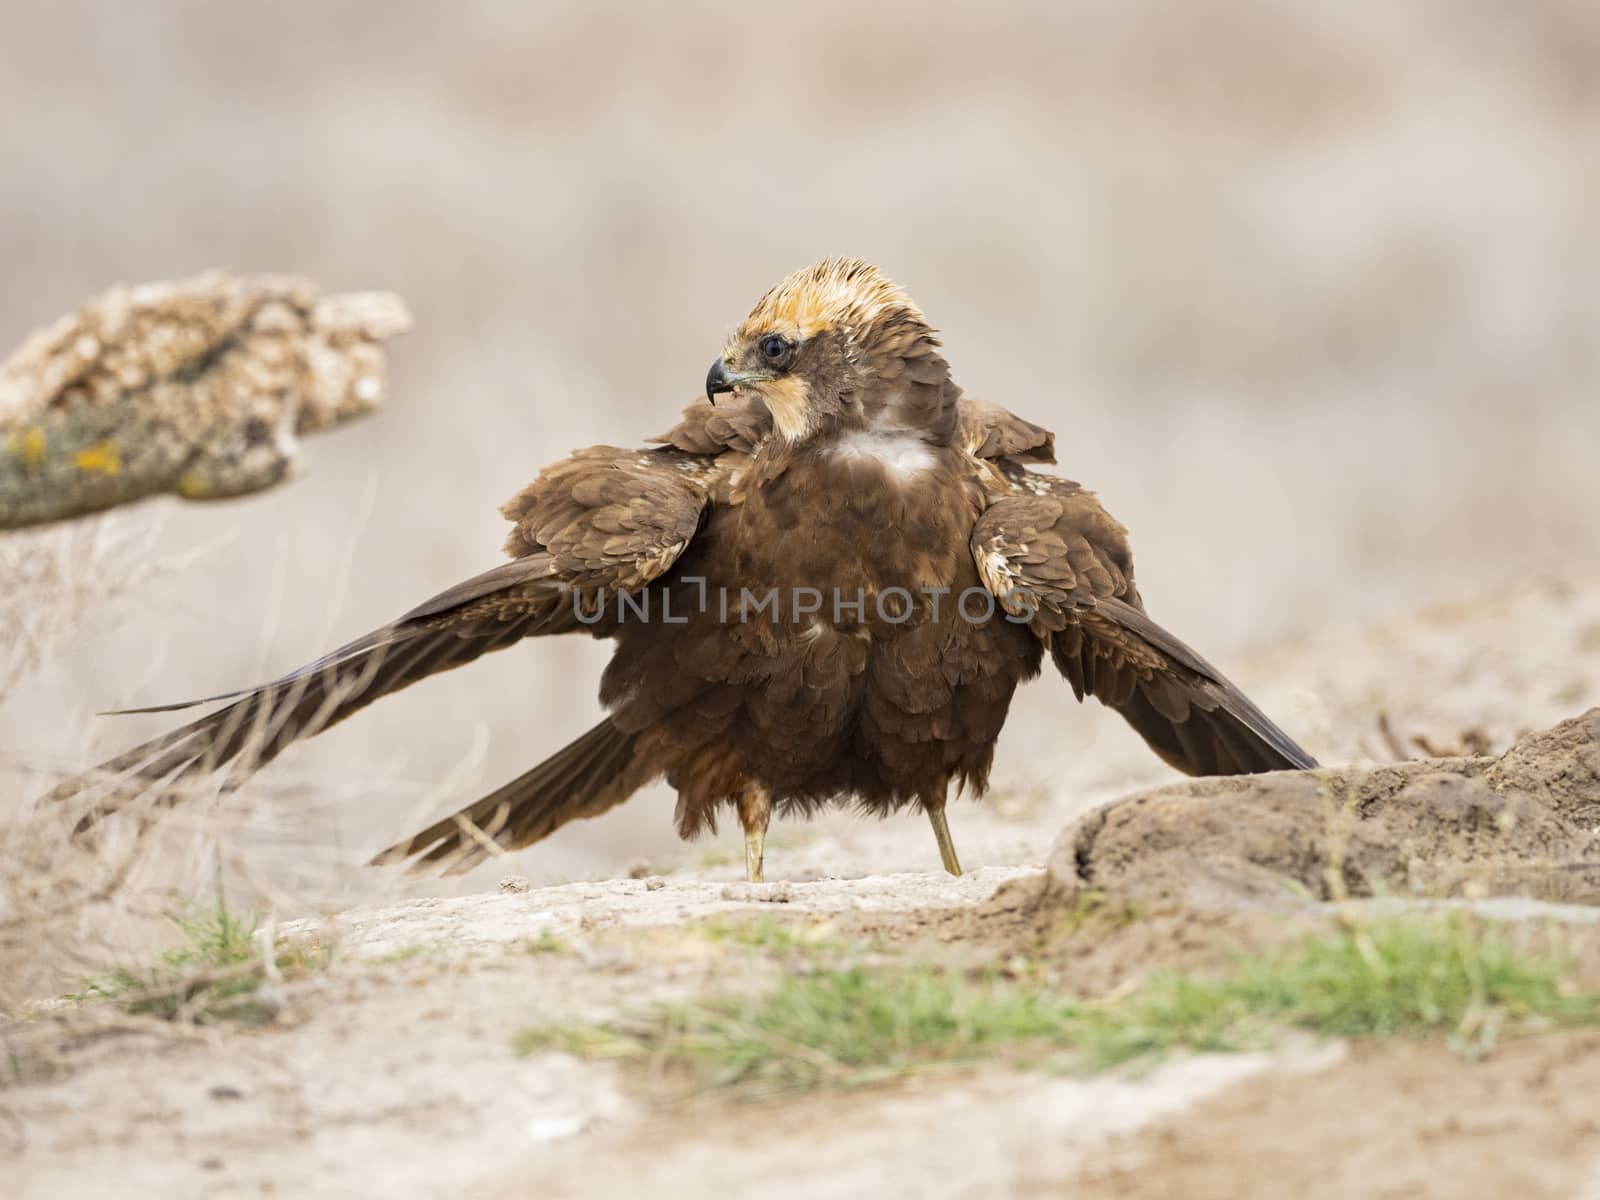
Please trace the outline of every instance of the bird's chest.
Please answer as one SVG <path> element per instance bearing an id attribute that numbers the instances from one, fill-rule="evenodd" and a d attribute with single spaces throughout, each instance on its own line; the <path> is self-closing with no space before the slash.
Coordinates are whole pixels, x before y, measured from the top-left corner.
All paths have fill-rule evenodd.
<path id="1" fill-rule="evenodd" d="M 983 498 L 964 477 L 958 452 L 906 439 L 862 439 L 799 456 L 779 469 L 761 473 L 759 464 L 726 535 L 729 566 L 737 578 L 780 589 L 810 589 L 851 601 L 861 595 L 870 600 L 893 588 L 910 592 L 951 586 L 972 560 L 967 544 Z"/>

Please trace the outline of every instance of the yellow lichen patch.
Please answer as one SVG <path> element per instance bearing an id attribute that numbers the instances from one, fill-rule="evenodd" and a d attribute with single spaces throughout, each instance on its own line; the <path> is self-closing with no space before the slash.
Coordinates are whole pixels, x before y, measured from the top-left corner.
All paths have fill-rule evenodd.
<path id="1" fill-rule="evenodd" d="M 114 443 L 108 438 L 78 452 L 75 456 L 75 464 L 78 470 L 116 476 L 121 471 L 122 465 L 119 453 Z"/>
<path id="2" fill-rule="evenodd" d="M 185 499 L 200 500 L 211 498 L 214 492 L 211 477 L 206 473 L 198 469 L 191 469 L 180 476 L 177 487 L 178 494 Z"/>
<path id="3" fill-rule="evenodd" d="M 34 425 L 13 435 L 9 440 L 11 453 L 28 466 L 35 466 L 43 461 L 47 448 L 47 436 L 42 428 Z"/>

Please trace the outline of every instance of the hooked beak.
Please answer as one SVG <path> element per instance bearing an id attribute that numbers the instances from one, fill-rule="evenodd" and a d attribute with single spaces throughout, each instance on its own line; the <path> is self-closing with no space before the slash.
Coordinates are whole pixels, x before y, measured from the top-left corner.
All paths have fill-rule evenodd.
<path id="1" fill-rule="evenodd" d="M 724 361 L 720 357 L 713 362 L 706 379 L 706 396 L 709 403 L 715 405 L 715 395 L 732 391 L 735 386 L 735 378 L 728 373 Z"/>
<path id="2" fill-rule="evenodd" d="M 713 362 L 706 379 L 706 395 L 708 402 L 715 405 L 715 395 L 730 392 L 741 385 L 763 381 L 772 378 L 767 374 L 730 372 L 724 360 L 720 358 Z"/>

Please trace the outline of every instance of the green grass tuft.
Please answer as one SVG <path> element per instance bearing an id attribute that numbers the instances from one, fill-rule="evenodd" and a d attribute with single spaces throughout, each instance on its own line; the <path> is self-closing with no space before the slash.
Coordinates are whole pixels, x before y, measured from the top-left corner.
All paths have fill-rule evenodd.
<path id="1" fill-rule="evenodd" d="M 777 990 L 761 996 L 660 1009 L 640 1021 L 594 1026 L 562 1026 L 524 1032 L 516 1044 L 521 1053 L 553 1048 L 594 1058 L 657 1057 L 692 1067 L 717 1084 L 757 1082 L 780 1088 L 867 1082 L 932 1065 L 979 1057 L 987 1048 L 1048 1036 L 1061 1025 L 1070 1003 L 996 982 L 975 983 L 934 969 L 879 971 L 854 968 L 789 977 Z"/>
<path id="2" fill-rule="evenodd" d="M 184 1019 L 204 1024 L 225 1020 L 257 1025 L 272 1019 L 277 1009 L 256 995 L 267 978 L 256 942 L 259 917 L 232 912 L 223 904 L 213 911 L 173 920 L 183 942 L 163 953 L 157 966 L 119 970 L 89 979 L 81 991 L 64 998 L 76 1001 L 114 1000 L 131 1014 L 148 1014 L 171 1020 Z M 300 977 L 327 966 L 332 953 L 327 945 L 314 942 L 297 943 L 281 942 L 274 950 L 275 969 L 286 978 Z"/>
<path id="3" fill-rule="evenodd" d="M 524 940 L 520 945 L 523 952 L 532 955 L 572 953 L 574 948 L 568 941 L 555 934 L 552 930 L 545 928 L 537 937 Z"/>
<path id="4" fill-rule="evenodd" d="M 437 943 L 409 943 L 374 959 L 375 964 L 389 965 L 402 963 L 425 957 L 434 957 L 443 953 L 443 948 Z"/>
<path id="5" fill-rule="evenodd" d="M 786 920 L 764 915 L 753 919 L 730 916 L 711 918 L 694 928 L 712 941 L 727 943 L 778 955 L 797 954 L 813 955 L 842 952 L 850 947 L 848 943 L 835 936 L 836 928 L 830 920 Z"/>
<path id="6" fill-rule="evenodd" d="M 1503 927 L 1453 917 L 1362 923 L 1267 956 L 1242 961 L 1222 978 L 1165 972 L 1131 995 L 1096 1001 L 1072 1000 L 1032 980 L 1008 981 L 991 973 L 971 976 L 928 967 L 826 970 L 795 974 L 764 995 L 658 1008 L 636 1017 L 595 1026 L 559 1026 L 528 1030 L 516 1042 L 521 1053 L 551 1048 L 596 1058 L 643 1059 L 686 1068 L 710 1084 L 786 1089 L 859 1084 L 938 1066 L 998 1058 L 1024 1065 L 1054 1065 L 1096 1069 L 1177 1050 L 1228 1051 L 1268 1045 L 1287 1028 L 1334 1036 L 1396 1037 L 1441 1034 L 1466 1053 L 1481 1054 L 1502 1034 L 1600 1021 L 1600 996 L 1566 986 L 1566 964 L 1557 953 L 1528 950 Z"/>
<path id="7" fill-rule="evenodd" d="M 1600 996 L 1566 986 L 1568 965 L 1558 952 L 1527 950 L 1507 927 L 1458 915 L 1429 919 L 1393 919 L 1354 924 L 1334 934 L 1312 938 L 1289 951 L 1241 962 L 1232 974 L 1216 981 L 1172 973 L 1155 976 L 1144 988 L 1121 1003 L 1095 1009 L 1082 1044 L 1096 1063 L 1109 1064 L 1174 1048 L 1227 1050 L 1265 1043 L 1273 1029 L 1287 1026 L 1327 1036 L 1393 1037 L 1443 1033 L 1461 1051 L 1475 1055 L 1490 1050 L 1502 1029 L 1523 1030 L 1600 1020 Z"/>

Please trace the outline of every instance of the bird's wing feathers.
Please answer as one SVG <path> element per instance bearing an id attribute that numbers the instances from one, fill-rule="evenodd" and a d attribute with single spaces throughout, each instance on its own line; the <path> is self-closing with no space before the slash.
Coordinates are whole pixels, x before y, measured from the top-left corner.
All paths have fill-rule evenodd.
<path id="1" fill-rule="evenodd" d="M 689 404 L 683 411 L 681 421 L 666 433 L 647 440 L 696 455 L 719 455 L 726 451 L 752 456 L 759 445 L 773 430 L 773 419 L 766 405 L 758 398 L 730 398 L 713 405 L 702 399 Z"/>
<path id="2" fill-rule="evenodd" d="M 515 525 L 507 548 L 516 558 L 438 594 L 398 619 L 269 684 L 204 700 L 130 711 L 170 711 L 218 700 L 232 701 L 223 709 L 105 762 L 94 774 L 130 775 L 146 780 L 198 775 L 239 759 L 236 782 L 293 743 L 333 725 L 379 697 L 527 637 L 585 629 L 604 633 L 604 622 L 579 623 L 576 597 L 642 587 L 668 569 L 694 536 L 726 469 L 715 457 L 672 449 L 632 450 L 594 446 L 548 468 L 502 510 Z M 71 781 L 57 792 L 79 792 L 83 781 Z"/>
<path id="3" fill-rule="evenodd" d="M 1079 697 L 1091 695 L 1120 712 L 1162 758 L 1190 774 L 1229 774 L 1316 766 L 1314 761 L 1206 660 L 1147 616 L 1138 597 L 1125 530 L 1104 511 L 1092 494 L 1066 481 L 1025 472 L 1012 477 L 1018 493 L 990 504 L 976 524 L 970 545 L 984 583 L 1013 617 L 1025 617 Z"/>
<path id="4" fill-rule="evenodd" d="M 964 395 L 957 401 L 957 421 L 960 441 L 970 454 L 981 459 L 993 460 L 1008 459 L 1020 462 L 1055 463 L 1054 434 L 1019 417 L 997 404 Z"/>
<path id="5" fill-rule="evenodd" d="M 519 595 L 531 606 L 544 591 L 539 585 L 552 577 L 553 569 L 548 555 L 519 559 L 485 571 L 423 602 L 389 625 L 381 627 L 268 684 L 167 704 L 109 710 L 98 715 L 132 715 L 177 711 L 233 699 L 270 688 L 282 688 L 321 672 L 325 672 L 415 633 L 425 619 L 463 608 L 468 602 L 495 595 L 502 607 Z"/>
<path id="6" fill-rule="evenodd" d="M 1099 599 L 1135 594 L 1132 562 L 1125 529 L 1104 511 L 1094 496 L 1073 482 L 1040 475 L 1029 475 L 1038 491 L 1026 491 L 991 504 L 980 517 L 972 537 L 972 549 L 985 584 L 1016 616 L 1028 607 L 1037 608 L 1036 623 L 1044 632 L 1065 626 L 1073 613 L 1092 608 Z"/>
<path id="7" fill-rule="evenodd" d="M 502 507 L 502 514 L 515 524 L 505 548 L 510 555 L 548 554 L 557 578 L 577 589 L 611 588 L 634 592 L 668 569 L 696 534 L 713 490 L 725 468 L 716 457 L 663 448 L 643 451 L 594 446 L 544 470 L 535 482 Z"/>

